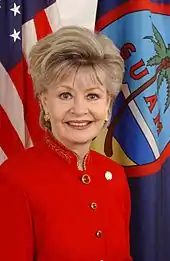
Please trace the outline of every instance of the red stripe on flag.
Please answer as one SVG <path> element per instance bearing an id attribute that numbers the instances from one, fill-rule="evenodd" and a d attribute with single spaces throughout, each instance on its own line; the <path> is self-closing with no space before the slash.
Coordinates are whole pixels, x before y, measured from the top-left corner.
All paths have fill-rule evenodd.
<path id="1" fill-rule="evenodd" d="M 36 28 L 37 39 L 39 40 L 52 32 L 50 25 L 47 18 L 46 14 L 44 10 L 43 10 L 39 12 L 38 12 L 34 18 L 35 30 Z"/>
<path id="2" fill-rule="evenodd" d="M 24 118 L 32 140 L 34 144 L 41 138 L 42 132 L 42 131 L 39 124 L 39 117 L 40 111 L 38 103 L 35 98 L 34 96 L 32 80 L 30 76 L 29 74 L 28 76 L 28 69 L 27 64 L 24 57 L 23 57 L 20 61 L 9 73 L 10 76 L 15 86 L 22 101 L 24 109 Z"/>
<path id="3" fill-rule="evenodd" d="M 12 68 L 11 71 L 8 72 L 9 76 L 11 77 L 12 81 L 15 86 L 20 97 L 23 103 L 25 95 L 24 81 L 23 74 L 23 60 L 21 59 L 19 63 L 15 65 L 16 66 Z"/>
<path id="4" fill-rule="evenodd" d="M 28 68 L 27 64 L 25 60 L 23 60 L 24 72 L 23 70 L 24 78 L 25 97 L 24 104 L 24 114 L 26 123 L 33 142 L 35 144 L 42 136 L 43 132 L 40 126 L 39 122 L 40 108 L 38 103 L 35 97 L 33 89 L 33 85 L 31 76 L 28 73 Z"/>
<path id="5" fill-rule="evenodd" d="M 156 172 L 160 171 L 163 164 L 170 156 L 170 143 L 169 143 L 161 154 L 159 158 L 155 161 L 149 164 L 143 165 L 141 166 L 137 166 L 125 167 L 125 170 L 128 177 L 138 177 L 147 176 L 152 174 L 156 174 Z"/>
<path id="6" fill-rule="evenodd" d="M 24 150 L 24 147 L 18 135 L 10 121 L 7 115 L 1 105 L 0 106 L 0 122 L 1 126 L 3 126 L 0 131 L 0 145 L 5 153 L 8 157 L 8 158 L 17 152 L 20 152 Z M 5 125 L 5 129 L 4 127 Z"/>
<path id="7" fill-rule="evenodd" d="M 161 14 L 170 15 L 170 4 L 161 4 L 155 3 L 145 0 L 146 1 L 139 0 L 135 0 L 135 4 L 133 0 L 131 1 L 111 10 L 104 15 L 96 21 L 96 23 L 95 27 L 96 31 L 100 31 L 113 22 L 117 20 L 127 14 L 140 11 L 150 11 L 153 13 Z"/>

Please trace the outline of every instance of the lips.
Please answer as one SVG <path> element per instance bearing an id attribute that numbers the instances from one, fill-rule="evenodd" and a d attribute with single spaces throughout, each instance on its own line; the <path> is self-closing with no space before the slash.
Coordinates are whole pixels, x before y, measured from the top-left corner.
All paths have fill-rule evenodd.
<path id="1" fill-rule="evenodd" d="M 91 122 L 87 121 L 89 122 L 68 122 L 69 125 L 74 126 L 86 126 Z"/>
<path id="2" fill-rule="evenodd" d="M 88 127 L 92 122 L 93 121 L 68 121 L 70 122 L 66 122 L 68 126 L 69 125 L 71 127 L 80 129 Z"/>

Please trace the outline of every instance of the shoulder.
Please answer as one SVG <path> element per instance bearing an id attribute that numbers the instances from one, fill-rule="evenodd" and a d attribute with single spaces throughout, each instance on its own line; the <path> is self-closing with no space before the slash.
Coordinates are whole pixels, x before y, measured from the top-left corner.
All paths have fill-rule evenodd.
<path id="1" fill-rule="evenodd" d="M 97 152 L 93 151 L 91 151 L 92 162 L 92 168 L 96 171 L 98 176 L 100 172 L 101 174 L 103 182 L 106 179 L 110 181 L 106 184 L 110 184 L 109 187 L 111 184 L 112 190 L 122 199 L 123 197 L 123 201 L 127 201 L 128 206 L 130 206 L 130 193 L 127 176 L 126 176 L 125 172 L 124 167 L 117 163 L 113 160 Z M 104 174 L 105 179 L 103 179 L 103 172 Z"/>
<path id="2" fill-rule="evenodd" d="M 32 147 L 32 148 L 27 149 L 13 156 L 8 159 L 0 166 L 0 170 L 1 172 L 8 169 L 13 168 L 14 170 L 14 168 L 18 169 L 23 167 L 26 163 L 26 165 L 29 163 L 34 162 L 39 155 L 38 150 L 36 147 Z"/>
<path id="3" fill-rule="evenodd" d="M 94 162 L 98 165 L 101 166 L 105 166 L 107 168 L 111 169 L 115 171 L 118 171 L 120 173 L 124 173 L 124 168 L 119 164 L 113 160 L 97 152 L 92 150 L 91 152 L 91 156 L 93 161 Z"/>
<path id="4" fill-rule="evenodd" d="M 95 170 L 99 173 L 99 172 L 104 173 L 111 173 L 112 177 L 112 181 L 115 185 L 117 184 L 121 191 L 123 189 L 127 190 L 129 186 L 128 185 L 128 181 L 127 177 L 125 173 L 124 167 L 123 167 L 119 164 L 113 160 L 97 152 L 93 151 L 91 151 L 92 165 Z"/>
<path id="5" fill-rule="evenodd" d="M 11 181 L 15 181 L 23 179 L 26 179 L 34 175 L 36 170 L 37 169 L 41 168 L 41 162 L 43 162 L 43 158 L 45 158 L 45 150 L 40 146 L 35 146 L 37 147 L 30 148 L 16 155 L 11 157 L 11 158 L 6 160 L 0 167 L 0 176 L 1 180 L 3 179 Z"/>

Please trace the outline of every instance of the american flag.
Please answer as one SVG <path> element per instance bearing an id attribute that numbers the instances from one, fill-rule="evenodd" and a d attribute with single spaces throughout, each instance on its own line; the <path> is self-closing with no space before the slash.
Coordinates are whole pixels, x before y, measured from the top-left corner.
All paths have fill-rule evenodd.
<path id="1" fill-rule="evenodd" d="M 28 72 L 28 55 L 31 48 L 39 39 L 50 33 L 58 28 L 60 21 L 56 0 L 0 0 L 0 71 L 0 164 L 13 154 L 31 146 L 35 144 L 42 132 L 39 126 L 39 106 L 34 97 L 32 80 Z"/>

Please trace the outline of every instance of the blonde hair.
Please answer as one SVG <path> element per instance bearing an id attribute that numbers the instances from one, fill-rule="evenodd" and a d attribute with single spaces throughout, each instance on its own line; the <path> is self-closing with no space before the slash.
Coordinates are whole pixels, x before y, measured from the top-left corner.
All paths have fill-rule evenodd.
<path id="1" fill-rule="evenodd" d="M 81 66 L 86 66 L 91 67 L 94 71 L 97 78 L 100 82 L 100 77 L 97 73 L 98 68 L 102 69 L 107 75 L 107 80 L 106 87 L 109 93 L 115 98 L 120 91 L 123 78 L 124 67 L 124 63 L 119 51 L 110 39 L 100 33 L 95 33 L 86 28 L 75 26 L 68 26 L 61 28 L 54 33 L 48 35 L 36 43 L 36 45 L 32 47 L 29 57 L 29 71 L 32 77 L 34 86 L 34 92 L 37 97 L 43 92 L 53 85 L 58 83 L 74 69 L 76 69 Z M 41 126 L 45 127 L 44 114 L 43 108 L 41 108 L 40 122 Z"/>

